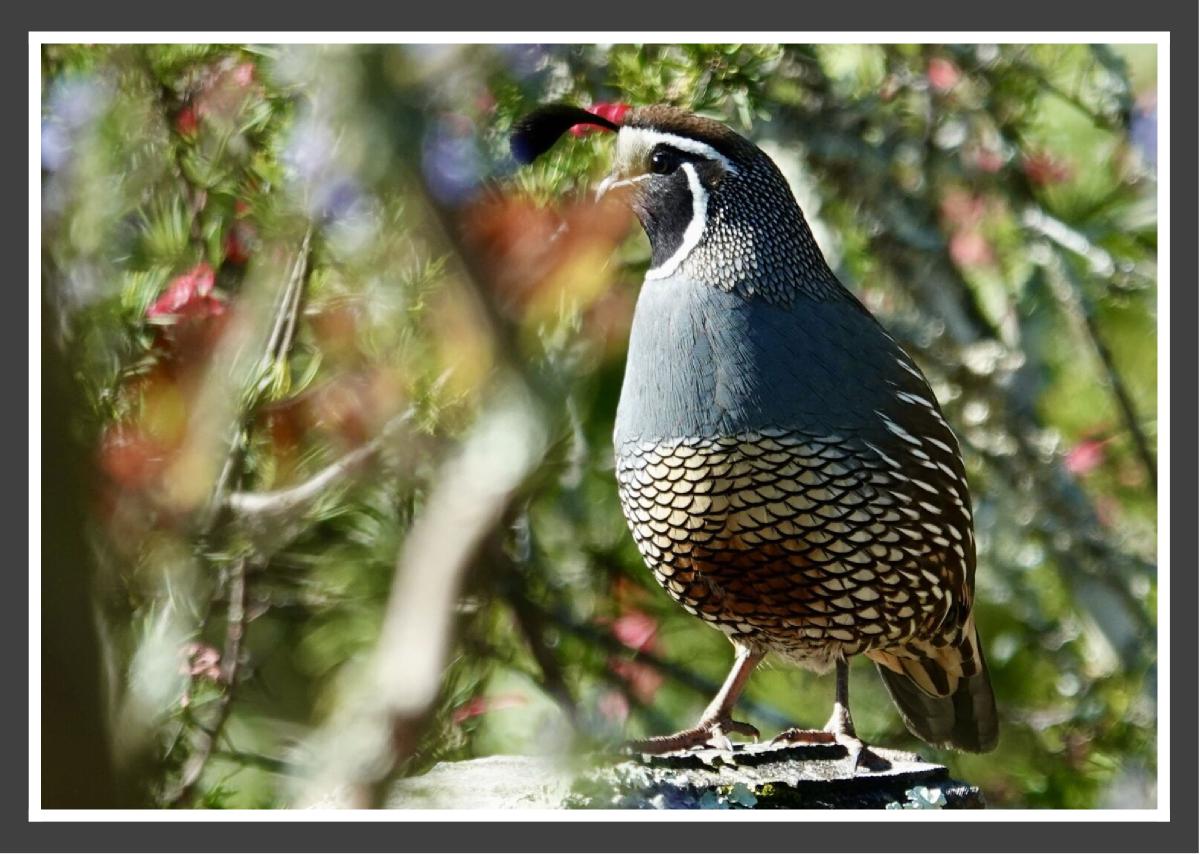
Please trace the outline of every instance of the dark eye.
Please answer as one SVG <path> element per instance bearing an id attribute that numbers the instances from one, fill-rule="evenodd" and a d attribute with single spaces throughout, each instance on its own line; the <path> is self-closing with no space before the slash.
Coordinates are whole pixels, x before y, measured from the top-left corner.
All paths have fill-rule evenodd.
<path id="1" fill-rule="evenodd" d="M 659 145 L 651 152 L 649 164 L 651 172 L 662 175 L 669 174 L 677 168 L 682 160 L 681 154 L 676 150 L 668 146 Z"/>

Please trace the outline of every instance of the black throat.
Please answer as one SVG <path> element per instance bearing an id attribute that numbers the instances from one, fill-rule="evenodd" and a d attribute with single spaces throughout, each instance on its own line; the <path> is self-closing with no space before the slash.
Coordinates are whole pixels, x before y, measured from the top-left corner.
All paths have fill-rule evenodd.
<path id="1" fill-rule="evenodd" d="M 685 234 L 695 215 L 694 199 L 686 171 L 681 167 L 669 175 L 652 177 L 641 186 L 633 202 L 633 207 L 649 239 L 651 247 L 651 268 L 657 268 L 674 256 L 681 246 Z"/>

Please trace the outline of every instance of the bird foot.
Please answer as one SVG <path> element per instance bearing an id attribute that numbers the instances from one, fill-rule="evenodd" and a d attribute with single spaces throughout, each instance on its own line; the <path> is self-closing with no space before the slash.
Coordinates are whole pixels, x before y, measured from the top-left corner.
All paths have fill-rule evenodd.
<path id="1" fill-rule="evenodd" d="M 694 727 L 674 734 L 625 742 L 625 748 L 633 753 L 661 754 L 698 748 L 714 748 L 725 751 L 733 751 L 733 745 L 728 735 L 735 733 L 749 736 L 756 741 L 760 738 L 759 731 L 751 725 L 728 718 L 722 718 L 711 721 L 703 721 Z"/>
<path id="2" fill-rule="evenodd" d="M 838 744 L 845 748 L 852 769 L 856 770 L 860 768 L 870 771 L 885 771 L 891 768 L 891 763 L 873 751 L 851 731 L 827 729 L 821 730 L 792 728 L 776 736 L 769 744 L 773 746 L 784 745 Z"/>

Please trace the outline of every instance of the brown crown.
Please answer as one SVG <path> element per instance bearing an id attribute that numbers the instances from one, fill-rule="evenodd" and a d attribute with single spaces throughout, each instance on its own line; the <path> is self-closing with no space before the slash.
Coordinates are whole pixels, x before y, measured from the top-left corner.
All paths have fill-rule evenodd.
<path id="1" fill-rule="evenodd" d="M 667 105 L 651 105 L 630 110 L 624 117 L 621 125 L 655 130 L 687 137 L 708 144 L 722 154 L 734 160 L 743 160 L 756 154 L 758 149 L 750 142 L 721 122 Z"/>

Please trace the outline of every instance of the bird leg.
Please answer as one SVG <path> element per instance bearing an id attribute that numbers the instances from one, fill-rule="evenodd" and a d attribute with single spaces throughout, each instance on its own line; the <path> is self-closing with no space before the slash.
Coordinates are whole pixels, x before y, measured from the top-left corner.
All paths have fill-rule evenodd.
<path id="1" fill-rule="evenodd" d="M 626 748 L 634 752 L 659 754 L 712 745 L 725 750 L 733 750 L 728 734 L 737 733 L 750 736 L 756 740 L 760 737 L 757 729 L 746 723 L 737 721 L 732 718 L 733 709 L 751 673 L 763 657 L 763 653 L 755 653 L 746 648 L 738 647 L 735 662 L 723 685 L 707 708 L 696 726 L 670 735 L 626 742 Z"/>
<path id="2" fill-rule="evenodd" d="M 852 762 L 852 769 L 861 767 L 874 771 L 890 768 L 891 764 L 869 749 L 861 739 L 857 737 L 849 707 L 849 668 L 845 659 L 839 659 L 836 664 L 836 693 L 832 715 L 822 730 L 792 728 L 775 737 L 770 744 L 839 744 L 845 748 Z"/>

